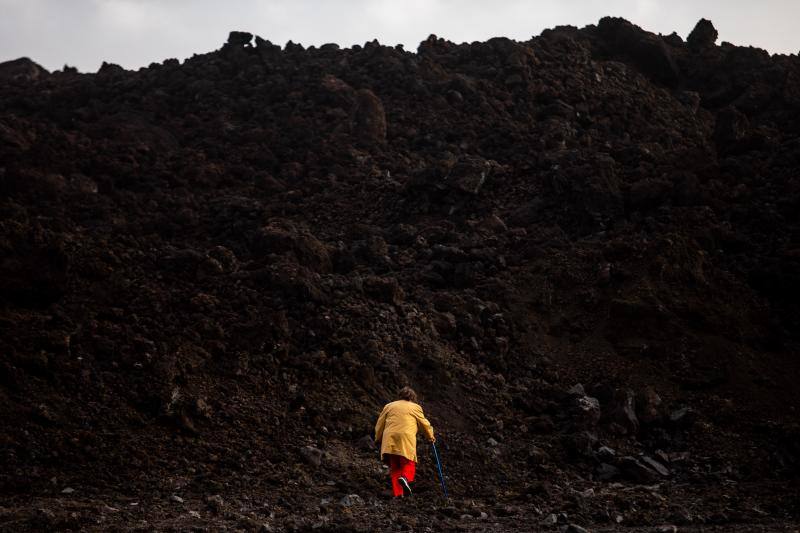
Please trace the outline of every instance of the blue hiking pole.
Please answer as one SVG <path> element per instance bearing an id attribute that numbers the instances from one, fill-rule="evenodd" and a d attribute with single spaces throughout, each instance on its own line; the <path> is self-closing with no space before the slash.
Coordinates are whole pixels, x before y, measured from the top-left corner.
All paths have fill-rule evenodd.
<path id="1" fill-rule="evenodd" d="M 443 474 L 441 463 L 437 449 L 435 443 L 431 443 L 436 461 L 438 473 L 444 494 L 445 499 L 448 499 L 448 495 L 446 485 Z"/>

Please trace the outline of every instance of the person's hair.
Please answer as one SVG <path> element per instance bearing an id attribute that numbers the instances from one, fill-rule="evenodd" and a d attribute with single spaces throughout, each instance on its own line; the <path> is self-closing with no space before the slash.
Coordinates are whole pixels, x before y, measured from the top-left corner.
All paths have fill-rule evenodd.
<path id="1" fill-rule="evenodd" d="M 417 394 L 410 386 L 405 386 L 400 389 L 398 394 L 400 399 L 412 402 L 417 402 Z"/>

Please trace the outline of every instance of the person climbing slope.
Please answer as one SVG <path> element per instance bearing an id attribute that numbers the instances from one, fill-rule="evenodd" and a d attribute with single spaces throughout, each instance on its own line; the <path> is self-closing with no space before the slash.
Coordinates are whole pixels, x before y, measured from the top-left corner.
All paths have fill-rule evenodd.
<path id="1" fill-rule="evenodd" d="M 389 465 L 391 482 L 394 496 L 401 497 L 412 493 L 410 483 L 414 481 L 417 460 L 416 447 L 416 436 L 420 427 L 431 442 L 435 442 L 433 429 L 429 421 L 425 418 L 422 408 L 417 402 L 417 396 L 414 390 L 405 385 L 398 393 L 400 399 L 385 405 L 378 418 L 375 429 L 375 441 L 381 443 L 381 459 Z"/>

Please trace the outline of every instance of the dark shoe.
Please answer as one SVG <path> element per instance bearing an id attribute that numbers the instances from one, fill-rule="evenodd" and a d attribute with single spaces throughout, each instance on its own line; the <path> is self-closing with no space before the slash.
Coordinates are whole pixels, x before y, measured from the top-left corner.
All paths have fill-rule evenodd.
<path id="1" fill-rule="evenodd" d="M 405 477 L 400 477 L 399 476 L 398 481 L 401 486 L 403 490 L 404 494 L 409 496 L 413 493 L 412 492 L 410 485 L 408 481 Z"/>

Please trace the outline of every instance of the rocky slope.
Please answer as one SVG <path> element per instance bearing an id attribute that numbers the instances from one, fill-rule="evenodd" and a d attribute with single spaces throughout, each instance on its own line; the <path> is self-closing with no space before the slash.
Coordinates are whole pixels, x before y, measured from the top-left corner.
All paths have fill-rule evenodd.
<path id="1" fill-rule="evenodd" d="M 416 530 L 674 530 L 777 530 L 799 522 L 798 337 L 800 330 L 800 59 L 721 43 L 710 21 L 700 21 L 688 37 L 653 35 L 621 19 L 604 18 L 595 26 L 554 28 L 524 43 L 501 38 L 460 46 L 432 36 L 413 53 L 374 42 L 355 48 L 280 46 L 238 31 L 219 51 L 130 71 L 107 63 L 94 75 L 70 69 L 49 73 L 28 59 L 0 64 L 0 526 L 9 531 L 47 529 Z M 444 503 L 425 448 L 415 501 L 390 502 L 387 481 L 369 437 L 378 410 L 406 382 L 415 387 L 438 434 L 452 499 Z"/>

